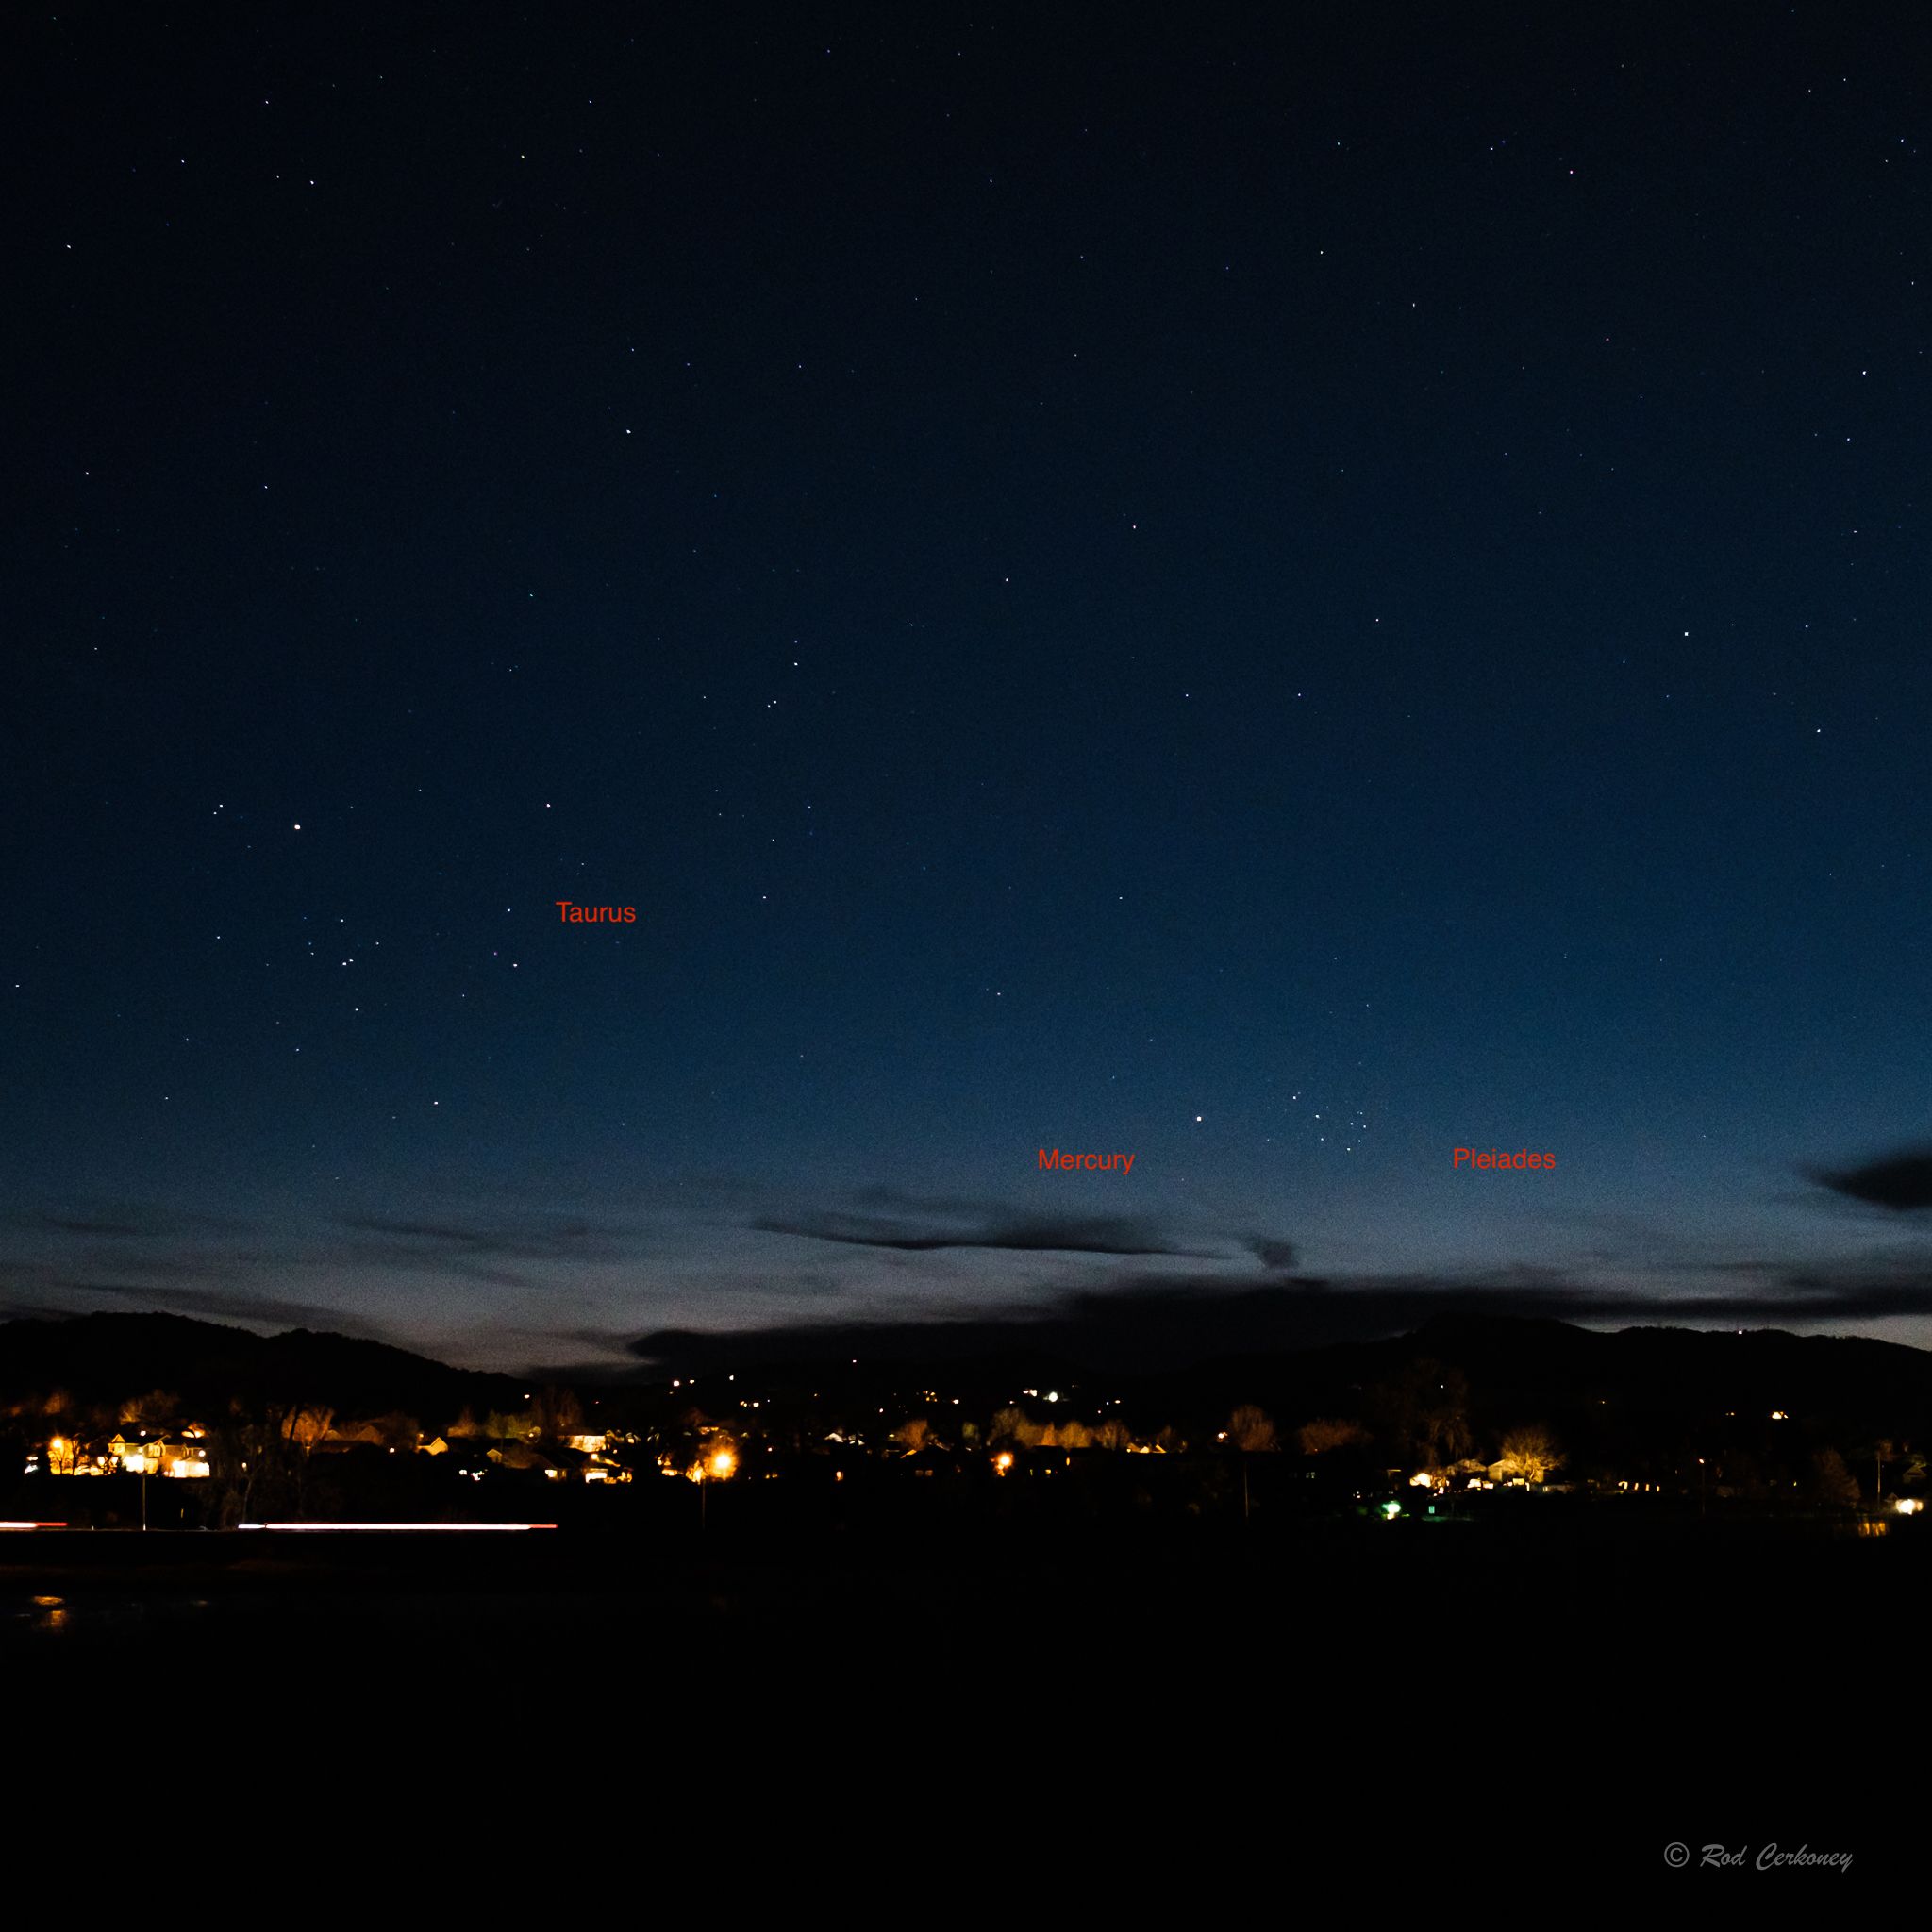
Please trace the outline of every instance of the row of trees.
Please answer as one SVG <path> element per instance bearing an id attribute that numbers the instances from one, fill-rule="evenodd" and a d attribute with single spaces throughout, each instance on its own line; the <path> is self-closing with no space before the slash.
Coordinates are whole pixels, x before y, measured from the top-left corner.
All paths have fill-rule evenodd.
<path id="1" fill-rule="evenodd" d="M 330 1403 L 282 1398 L 230 1399 L 218 1414 L 189 1408 L 175 1392 L 158 1388 L 113 1402 L 77 1401 L 65 1389 L 16 1398 L 0 1412 L 0 1441 L 25 1454 L 61 1437 L 69 1443 L 96 1444 L 116 1431 L 163 1437 L 185 1428 L 198 1431 L 209 1467 L 209 1486 L 198 1501 L 208 1520 L 217 1525 L 304 1513 L 309 1498 L 313 1452 L 324 1442 L 365 1444 L 410 1456 L 426 1440 L 421 1419 L 400 1411 L 344 1419 Z M 448 1435 L 486 1439 L 499 1456 L 513 1445 L 562 1441 L 582 1426 L 582 1406 L 569 1390 L 545 1389 L 522 1411 L 476 1418 L 467 1409 L 447 1429 Z"/>
<path id="2" fill-rule="evenodd" d="M 983 1432 L 971 1419 L 959 1424 L 952 1443 L 941 1439 L 928 1417 L 912 1417 L 892 1427 L 890 1440 L 907 1455 L 952 1447 L 1103 1449 L 1116 1451 L 1141 1449 L 1178 1454 L 1194 1445 L 1176 1429 L 1165 1425 L 1142 1441 L 1119 1418 L 1089 1423 L 1071 1416 L 1043 1422 L 1017 1405 L 997 1409 Z M 1484 1471 L 1491 1466 L 1464 1456 L 1472 1439 L 1466 1424 L 1431 1403 L 1431 1384 L 1417 1387 L 1407 1407 L 1414 1423 L 1400 1432 L 1402 1446 L 1416 1452 L 1412 1466 L 1449 1474 Z M 1503 1474 L 1541 1484 L 1563 1465 L 1564 1458 L 1551 1432 L 1540 1425 L 1510 1430 L 1500 1441 Z M 1231 1411 L 1225 1428 L 1214 1432 L 1213 1444 L 1246 1454 L 1275 1453 L 1283 1447 L 1275 1423 L 1258 1407 L 1244 1404 Z M 1375 1438 L 1365 1425 L 1351 1420 L 1316 1417 L 1294 1430 L 1294 1443 L 1305 1457 L 1317 1457 L 1340 1450 L 1366 1450 Z M 1436 1383 L 1432 1390 L 1447 1393 L 1446 1384 Z"/>
<path id="3" fill-rule="evenodd" d="M 1467 1378 L 1452 1365 L 1421 1357 L 1355 1394 L 1349 1414 L 1317 1416 L 1286 1427 L 1252 1403 L 1235 1407 L 1220 1428 L 1136 1427 L 1114 1408 L 1081 1416 L 1063 1405 L 1045 1414 L 1013 1402 L 977 1419 L 950 1409 L 867 1425 L 801 1399 L 741 1401 L 722 1418 L 706 1416 L 684 1398 L 637 1397 L 622 1406 L 635 1428 L 636 1464 L 683 1468 L 726 1425 L 749 1441 L 791 1453 L 862 1441 L 900 1452 L 1043 1449 L 1186 1452 L 1223 1449 L 1251 1455 L 1295 1450 L 1359 1481 L 1392 1468 L 1435 1474 L 1445 1481 L 1501 1466 L 1501 1477 L 1540 1485 L 1564 1468 L 1683 1482 L 1686 1468 L 1707 1458 L 1703 1480 L 1733 1494 L 1848 1503 L 1920 1486 L 1926 1478 L 1926 1459 L 1903 1443 L 1881 1440 L 1852 1456 L 1780 1424 L 1764 1441 L 1725 1439 L 1720 1449 L 1674 1426 L 1670 1441 L 1648 1441 L 1646 1423 L 1613 1438 L 1585 1418 L 1580 1456 L 1544 1425 L 1521 1424 L 1480 1444 L 1494 1453 L 1481 1461 Z M 426 1440 L 422 1421 L 404 1412 L 343 1418 L 325 1402 L 232 1401 L 223 1416 L 188 1415 L 173 1392 L 153 1389 L 110 1405 L 78 1405 L 61 1391 L 16 1400 L 0 1412 L 0 1433 L 37 1449 L 58 1431 L 81 1441 L 98 1441 L 115 1426 L 158 1432 L 199 1424 L 225 1521 L 300 1512 L 309 1492 L 309 1460 L 320 1444 L 365 1443 L 408 1456 Z M 514 1411 L 464 1412 L 430 1429 L 506 1467 L 527 1467 L 586 1428 L 585 1406 L 569 1389 L 545 1388 Z"/>

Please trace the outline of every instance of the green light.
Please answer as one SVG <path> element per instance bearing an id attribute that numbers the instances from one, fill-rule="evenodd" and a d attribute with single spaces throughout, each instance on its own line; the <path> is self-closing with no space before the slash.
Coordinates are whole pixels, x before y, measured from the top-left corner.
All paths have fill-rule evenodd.
<path id="1" fill-rule="evenodd" d="M 1393 1521 L 1401 1512 L 1401 1506 L 1399 1502 L 1391 1501 L 1382 1505 L 1382 1512 L 1386 1520 Z"/>

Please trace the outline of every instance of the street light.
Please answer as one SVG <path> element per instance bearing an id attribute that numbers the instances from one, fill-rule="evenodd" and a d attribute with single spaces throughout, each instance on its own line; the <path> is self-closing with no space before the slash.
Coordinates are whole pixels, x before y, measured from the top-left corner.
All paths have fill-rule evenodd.
<path id="1" fill-rule="evenodd" d="M 711 1482 L 728 1479 L 736 1470 L 738 1457 L 730 1446 L 721 1443 L 700 1461 L 695 1471 L 701 1500 L 701 1535 L 707 1527 L 708 1516 L 707 1490 Z"/>

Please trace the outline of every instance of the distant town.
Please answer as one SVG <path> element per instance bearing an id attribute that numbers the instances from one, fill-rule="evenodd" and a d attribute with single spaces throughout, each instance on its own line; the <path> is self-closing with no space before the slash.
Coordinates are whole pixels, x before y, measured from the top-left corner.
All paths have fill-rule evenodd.
<path id="1" fill-rule="evenodd" d="M 165 1316 L 108 1316 L 0 1326 L 0 1424 L 12 1454 L 10 1522 L 51 1525 L 230 1529 L 283 1520 L 458 1521 L 532 1512 L 592 1521 L 587 1491 L 669 1494 L 673 1486 L 762 1488 L 1012 1510 L 1032 1491 L 1095 1517 L 1343 1516 L 1464 1521 L 1534 1498 L 1852 1524 L 1879 1534 L 1923 1511 L 1932 1357 L 1877 1342 L 1658 1330 L 1599 1335 L 1552 1323 L 1465 1322 L 1383 1341 L 1139 1379 L 1005 1362 L 789 1364 L 569 1387 L 467 1373 L 377 1344 L 299 1332 L 273 1339 Z"/>

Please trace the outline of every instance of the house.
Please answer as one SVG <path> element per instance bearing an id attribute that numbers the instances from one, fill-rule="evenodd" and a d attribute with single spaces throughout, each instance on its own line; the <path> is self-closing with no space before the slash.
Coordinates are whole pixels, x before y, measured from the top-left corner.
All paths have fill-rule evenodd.
<path id="1" fill-rule="evenodd" d="M 118 1430 L 108 1442 L 106 1451 L 110 1466 L 122 1472 L 141 1474 L 158 1474 L 160 1466 L 160 1439 L 150 1439 L 146 1431 Z"/>
<path id="2" fill-rule="evenodd" d="M 542 1472 L 547 1477 L 559 1478 L 567 1473 L 566 1467 L 538 1444 L 512 1439 L 485 1450 L 486 1460 L 506 1469 Z"/>
<path id="3" fill-rule="evenodd" d="M 585 1451 L 578 1446 L 586 1438 L 573 1437 L 548 1474 L 559 1479 L 577 1477 L 587 1483 L 627 1483 L 633 1479 L 631 1470 L 598 1451 Z M 608 1439 L 601 1436 L 593 1439 L 601 1442 Z"/>
<path id="4" fill-rule="evenodd" d="M 124 1428 L 109 1439 L 105 1451 L 108 1465 L 125 1473 L 177 1478 L 204 1478 L 211 1474 L 205 1439 L 199 1429 L 185 1430 L 180 1440 Z"/>

